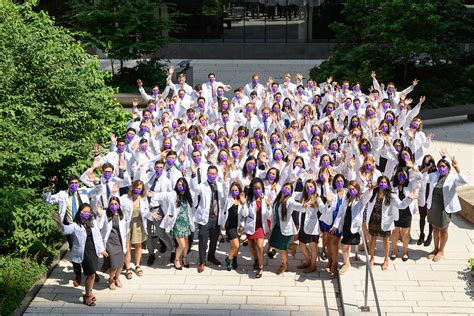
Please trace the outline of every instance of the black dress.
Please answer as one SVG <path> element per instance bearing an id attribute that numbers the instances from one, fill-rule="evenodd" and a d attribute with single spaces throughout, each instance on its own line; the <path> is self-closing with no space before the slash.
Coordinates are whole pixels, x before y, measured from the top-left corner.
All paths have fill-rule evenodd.
<path id="1" fill-rule="evenodd" d="M 228 210 L 228 216 L 225 224 L 226 234 L 229 239 L 232 240 L 239 237 L 239 235 L 237 230 L 239 225 L 238 224 L 238 205 L 233 204 Z"/>
<path id="2" fill-rule="evenodd" d="M 395 227 L 404 228 L 409 228 L 411 225 L 412 219 L 412 215 L 410 210 L 408 206 L 407 208 L 399 210 L 399 220 L 394 222 L 395 226 Z M 402 190 L 399 190 L 399 199 L 401 200 L 405 199 L 405 195 L 402 188 Z"/>
<path id="3" fill-rule="evenodd" d="M 382 222 L 382 204 L 384 200 L 384 198 L 379 198 L 381 197 L 377 196 L 369 221 L 369 225 L 368 226 L 370 235 L 382 237 L 387 237 L 391 235 L 391 231 L 384 231 L 381 226 Z"/>
<path id="4" fill-rule="evenodd" d="M 348 206 L 344 217 L 344 222 L 343 227 L 342 238 L 341 243 L 345 245 L 358 245 L 360 242 L 360 236 L 359 232 L 358 232 L 354 234 L 351 232 L 352 216 L 352 206 Z"/>
<path id="5" fill-rule="evenodd" d="M 87 238 L 86 239 L 83 258 L 82 265 L 83 272 L 86 276 L 95 274 L 97 270 L 98 266 L 98 258 L 95 247 L 94 243 L 92 230 L 90 227 L 86 227 Z"/>
<path id="6" fill-rule="evenodd" d="M 111 222 L 112 226 L 112 229 L 108 238 L 106 246 L 106 250 L 108 254 L 108 257 L 104 258 L 105 265 L 109 268 L 115 269 L 123 266 L 124 261 L 124 257 L 123 248 L 120 229 L 119 226 L 119 216 L 114 215 Z"/>
<path id="7" fill-rule="evenodd" d="M 305 221 L 306 213 L 302 213 L 301 215 L 301 219 L 302 227 L 300 227 L 298 234 L 298 240 L 303 243 L 307 244 L 313 242 L 317 244 L 319 240 L 319 235 L 308 235 L 308 234 L 304 232 L 304 226 L 303 228 Z M 298 212 L 293 212 L 296 213 L 300 213 Z"/>

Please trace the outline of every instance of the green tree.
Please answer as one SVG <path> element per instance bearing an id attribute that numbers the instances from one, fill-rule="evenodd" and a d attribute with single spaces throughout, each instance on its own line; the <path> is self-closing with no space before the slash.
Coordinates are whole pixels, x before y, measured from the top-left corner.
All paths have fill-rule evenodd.
<path id="1" fill-rule="evenodd" d="M 462 55 L 458 46 L 459 42 L 473 42 L 473 24 L 465 12 L 465 8 L 460 1 L 444 1 L 440 0 L 424 1 L 396 0 L 391 1 L 369 0 L 346 0 L 342 13 L 344 21 L 331 24 L 339 42 L 329 59 L 313 70 L 311 75 L 318 80 L 324 80 L 327 76 L 332 75 L 340 80 L 362 81 L 366 85 L 370 84 L 370 70 L 376 70 L 379 78 L 396 81 L 402 84 L 407 84 L 415 77 L 421 79 L 420 94 L 423 89 L 423 83 L 427 83 L 424 87 L 445 92 L 447 87 L 452 86 L 456 89 L 462 86 L 462 69 L 469 61 Z M 469 92 L 465 89 L 458 93 L 465 95 Z M 438 73 L 442 78 L 433 78 Z M 432 95 L 431 91 L 422 91 Z"/>
<path id="2" fill-rule="evenodd" d="M 100 0 L 96 1 L 84 0 L 74 0 L 69 3 L 72 9 L 71 20 L 72 27 L 79 32 L 86 32 L 89 36 L 83 38 L 91 45 L 100 49 L 106 53 L 110 59 L 120 59 L 122 71 L 124 60 L 143 58 L 144 56 L 157 57 L 158 50 L 172 39 L 167 35 L 171 31 L 178 27 L 175 21 L 179 14 L 174 10 L 175 6 L 162 0 Z M 114 72 L 112 62 L 112 74 Z"/>
<path id="3" fill-rule="evenodd" d="M 37 1 L 28 1 L 21 5 L 15 4 L 11 1 L 0 1 L 0 74 L 0 113 L 2 120 L 2 126 L 0 130 L 0 190 L 11 190 L 17 187 L 27 187 L 36 188 L 47 175 L 54 174 L 63 175 L 82 172 L 86 166 L 90 164 L 90 152 L 96 143 L 106 141 L 110 132 L 120 133 L 126 125 L 126 116 L 120 104 L 113 99 L 115 90 L 105 84 L 111 75 L 100 70 L 98 60 L 85 52 L 83 46 L 75 40 L 68 30 L 54 25 L 54 21 L 44 12 L 35 13 L 32 9 Z"/>

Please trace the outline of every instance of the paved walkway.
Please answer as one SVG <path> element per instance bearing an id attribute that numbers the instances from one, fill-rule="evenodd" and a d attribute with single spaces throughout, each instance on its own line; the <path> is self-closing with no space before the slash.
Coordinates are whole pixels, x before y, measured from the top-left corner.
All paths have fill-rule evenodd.
<path id="1" fill-rule="evenodd" d="M 427 254 L 433 250 L 433 244 L 428 247 L 415 245 L 419 235 L 419 216 L 417 212 L 413 218 L 411 233 L 412 241 L 409 246 L 409 260 L 403 263 L 401 259 L 402 244 L 398 243 L 399 258 L 390 262 L 389 270 L 384 272 L 380 269 L 383 262 L 383 244 L 378 240 L 374 269 L 373 270 L 382 312 L 385 315 L 407 314 L 418 315 L 448 314 L 465 315 L 474 315 L 474 292 L 473 288 L 474 280 L 467 269 L 467 261 L 470 257 L 474 257 L 474 226 L 459 216 L 453 215 L 449 230 L 449 237 L 445 253 L 445 259 L 437 263 L 426 259 Z M 432 120 L 425 123 L 424 131 L 435 133 L 435 140 L 432 147 L 426 151 L 431 154 L 438 160 L 440 147 L 446 147 L 451 155 L 455 156 L 459 163 L 461 169 L 469 176 L 469 185 L 474 185 L 474 123 L 468 121 L 463 117 L 455 117 L 447 119 Z M 361 313 L 358 308 L 364 304 L 365 256 L 360 256 L 360 261 L 351 260 L 354 267 L 340 277 L 340 283 L 346 315 L 353 315 Z M 369 282 L 369 304 L 371 312 L 363 315 L 375 314 L 376 310 L 373 293 Z"/>
<path id="2" fill-rule="evenodd" d="M 196 315 L 315 315 L 341 315 L 342 311 L 337 280 L 329 280 L 326 272 L 320 272 L 308 274 L 289 272 L 277 277 L 274 273 L 279 264 L 279 259 L 266 259 L 266 270 L 261 279 L 255 279 L 248 247 L 242 247 L 242 254 L 239 258 L 239 269 L 229 272 L 222 267 L 210 267 L 200 274 L 196 272 L 197 252 L 197 243 L 195 243 L 190 259 L 191 268 L 177 271 L 168 263 L 169 254 L 159 258 L 151 268 L 143 266 L 144 276 L 140 278 L 135 275 L 129 282 L 122 276 L 124 287 L 115 291 L 107 290 L 104 274 L 100 273 L 102 280 L 94 286 L 98 306 L 92 308 L 81 304 L 81 297 L 84 290 L 82 286 L 74 288 L 71 281 L 72 273 L 72 266 L 66 258 L 62 260 L 28 308 L 26 314 L 32 315 L 43 314 L 55 315 L 70 314 L 98 314 L 109 315 L 113 314 Z M 224 253 L 229 248 L 229 242 L 219 245 L 218 258 L 223 261 Z M 299 253 L 296 258 L 290 260 L 290 271 L 296 271 L 296 265 L 302 261 Z M 146 262 L 146 254 L 141 261 Z"/>

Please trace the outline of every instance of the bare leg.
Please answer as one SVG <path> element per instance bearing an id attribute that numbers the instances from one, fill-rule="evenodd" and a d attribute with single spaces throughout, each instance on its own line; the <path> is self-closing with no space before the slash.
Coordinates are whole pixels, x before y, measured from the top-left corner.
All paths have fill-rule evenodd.
<path id="1" fill-rule="evenodd" d="M 339 250 L 339 245 L 340 237 L 336 236 L 330 236 L 329 241 L 331 249 L 330 258 L 331 256 L 331 265 L 330 270 L 331 268 L 331 273 L 336 273 L 337 271 L 338 258 Z"/>
<path id="2" fill-rule="evenodd" d="M 131 245 L 129 240 L 127 240 L 126 243 L 126 248 L 125 261 L 125 265 L 126 269 L 130 269 L 131 261 Z"/>
<path id="3" fill-rule="evenodd" d="M 255 243 L 255 248 L 258 260 L 259 266 L 259 267 L 263 269 L 264 261 L 264 239 L 257 239 Z"/>
<path id="4" fill-rule="evenodd" d="M 89 298 L 89 301 L 93 296 L 92 290 L 95 280 L 95 274 L 91 274 L 86 277 L 85 288 L 86 298 Z"/>
<path id="5" fill-rule="evenodd" d="M 388 269 L 389 261 L 388 259 L 390 246 L 390 242 L 389 237 L 383 237 L 384 258 L 384 262 L 382 268 L 384 271 Z"/>
<path id="6" fill-rule="evenodd" d="M 299 245 L 299 247 L 305 259 L 305 261 L 300 267 L 304 266 L 309 265 L 311 261 L 310 262 L 309 253 L 306 244 L 302 242 L 300 242 Z"/>
<path id="7" fill-rule="evenodd" d="M 371 235 L 369 239 L 369 247 L 370 261 L 370 265 L 372 269 L 374 262 L 375 249 L 377 237 L 373 235 Z"/>
<path id="8" fill-rule="evenodd" d="M 140 243 L 138 243 L 134 245 L 135 247 L 135 266 L 140 266 L 140 264 L 142 253 L 142 244 Z"/>
<path id="9" fill-rule="evenodd" d="M 391 252 L 392 256 L 396 256 L 398 251 L 397 250 L 397 242 L 400 234 L 400 230 L 402 230 L 398 227 L 395 227 L 393 231 L 392 232 L 391 238 L 392 244 L 392 250 Z"/>
<path id="10" fill-rule="evenodd" d="M 439 230 L 440 237 L 440 241 L 439 250 L 438 252 L 442 254 L 440 255 L 444 255 L 444 249 L 448 239 L 448 227 L 444 228 Z"/>
<path id="11" fill-rule="evenodd" d="M 237 256 L 239 249 L 240 245 L 240 241 L 239 238 L 236 238 L 230 241 L 231 248 L 230 248 L 228 256 L 229 260 L 231 260 L 236 256 Z"/>
<path id="12" fill-rule="evenodd" d="M 348 245 L 341 245 L 341 249 L 343 254 L 343 264 L 346 265 L 350 266 L 350 246 Z"/>
<path id="13" fill-rule="evenodd" d="M 248 239 L 249 244 L 248 244 L 252 255 L 254 259 L 258 259 L 256 248 L 256 240 L 254 240 Z"/>
<path id="14" fill-rule="evenodd" d="M 176 238 L 178 245 L 178 246 L 176 249 L 175 261 L 181 262 L 181 255 L 184 253 L 186 253 L 186 247 L 187 237 L 183 238 Z"/>
<path id="15" fill-rule="evenodd" d="M 403 255 L 408 255 L 408 246 L 410 239 L 410 228 L 401 228 L 401 232 L 403 245 Z M 393 239 L 392 242 L 393 244 Z"/>

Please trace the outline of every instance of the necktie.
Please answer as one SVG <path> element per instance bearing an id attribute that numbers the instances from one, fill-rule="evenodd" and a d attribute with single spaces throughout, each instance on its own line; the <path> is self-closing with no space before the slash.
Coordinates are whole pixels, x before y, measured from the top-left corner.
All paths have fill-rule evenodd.
<path id="1" fill-rule="evenodd" d="M 123 170 L 120 168 L 119 167 L 119 172 L 118 176 L 123 179 Z M 122 158 L 122 155 L 124 154 L 119 154 L 119 166 L 120 166 L 120 162 Z"/>
<path id="2" fill-rule="evenodd" d="M 215 184 L 212 184 L 210 185 L 212 194 L 211 203 L 211 208 L 210 210 L 212 215 L 217 216 L 218 212 L 217 199 L 217 190 L 215 186 Z"/>
<path id="3" fill-rule="evenodd" d="M 201 182 L 201 178 L 200 167 L 197 168 L 197 172 L 198 184 L 202 183 Z"/>
<path id="4" fill-rule="evenodd" d="M 213 98 L 215 95 L 214 87 L 214 83 L 211 83 L 211 89 Z"/>
<path id="5" fill-rule="evenodd" d="M 106 190 L 107 202 L 108 204 L 108 200 L 110 199 L 111 192 L 108 180 L 106 183 Z"/>
<path id="6" fill-rule="evenodd" d="M 149 161 L 150 159 L 148 152 L 145 152 L 145 154 L 148 159 Z"/>
<path id="7" fill-rule="evenodd" d="M 264 122 L 264 129 L 267 134 L 268 131 L 268 123 L 266 119 Z"/>
<path id="8" fill-rule="evenodd" d="M 76 195 L 75 192 L 72 196 L 72 220 L 75 217 L 78 209 L 77 206 Z"/>
<path id="9" fill-rule="evenodd" d="M 226 132 L 227 135 L 229 135 L 227 127 L 227 123 L 229 122 L 225 122 L 224 124 L 224 128 Z"/>
<path id="10" fill-rule="evenodd" d="M 171 175 L 171 171 L 170 170 L 172 169 L 168 169 L 166 173 L 167 178 L 170 179 Z"/>
<path id="11" fill-rule="evenodd" d="M 150 187 L 150 191 L 153 192 L 154 192 L 158 179 L 158 178 L 157 176 L 153 182 L 152 186 Z M 148 201 L 150 204 L 151 200 L 151 197 L 148 197 Z"/>

